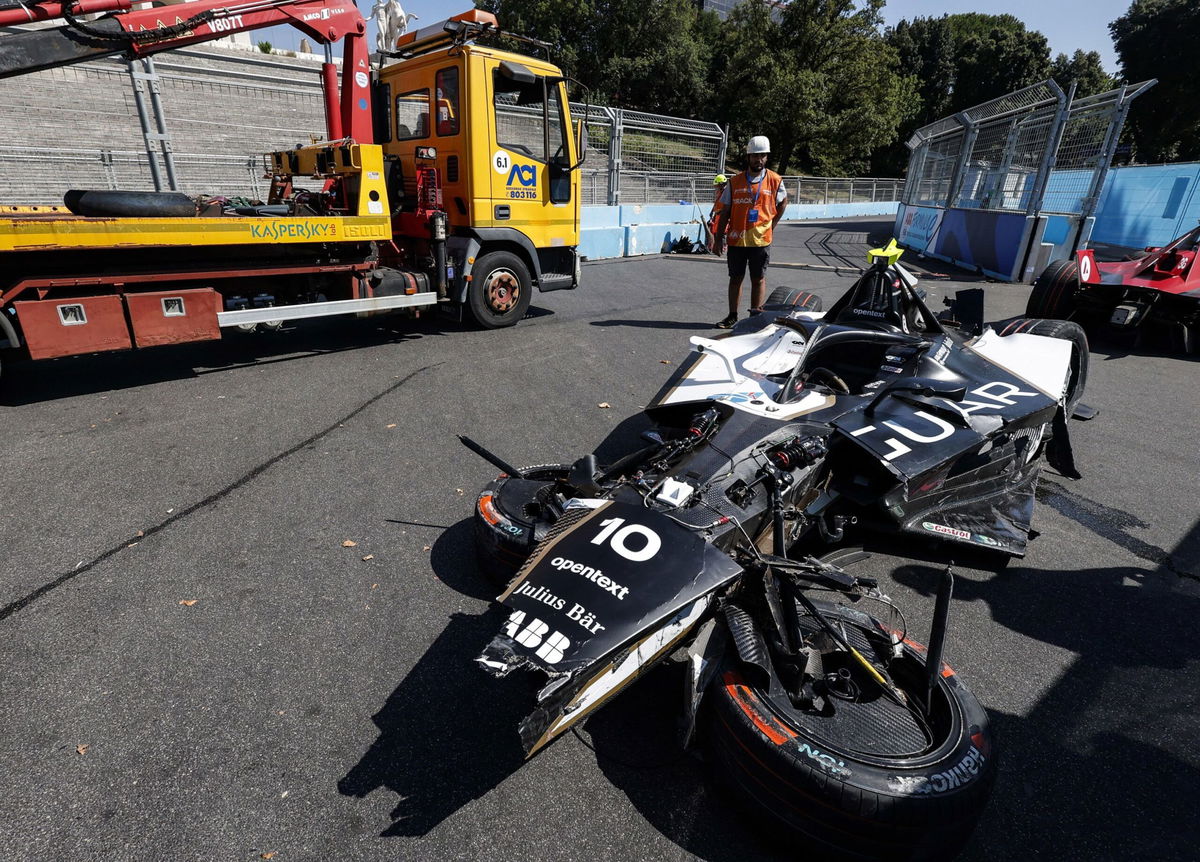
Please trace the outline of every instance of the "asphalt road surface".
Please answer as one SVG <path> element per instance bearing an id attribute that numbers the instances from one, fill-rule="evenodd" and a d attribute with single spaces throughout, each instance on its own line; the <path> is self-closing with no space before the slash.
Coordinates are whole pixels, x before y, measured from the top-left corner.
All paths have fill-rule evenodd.
<path id="1" fill-rule="evenodd" d="M 514 328 L 490 333 L 435 321 L 342 320 L 188 348 L 8 367 L 0 404 L 0 489 L 0 858 L 19 860 L 707 859 L 813 858 L 744 816 L 697 759 L 677 745 L 678 679 L 660 670 L 530 761 L 522 763 L 515 728 L 532 694 L 522 679 L 491 680 L 472 661 L 503 620 L 474 565 L 469 523 L 474 496 L 496 471 L 456 442 L 464 432 L 517 464 L 569 461 L 589 451 L 646 402 L 687 351 L 686 340 L 725 315 L 724 267 L 713 258 L 676 256 L 587 264 L 584 289 L 536 296 L 530 316 Z M 1200 841 L 1200 656 L 1200 550 L 1196 362 L 1178 356 L 1095 344 L 1086 399 L 1100 416 L 1071 426 L 1082 481 L 1045 473 L 1029 556 L 997 571 L 959 565 L 946 657 L 989 710 L 1002 764 L 992 801 L 964 857 L 973 860 L 1195 859 Z M 780 229 L 768 283 L 812 289 L 829 303 L 848 287 L 869 240 L 889 231 L 886 221 L 788 224 Z M 945 549 L 911 542 L 881 547 L 867 565 L 925 633 Z M 991 283 L 944 267 L 923 280 L 935 308 L 948 290 L 984 285 L 990 321 L 1020 314 L 1029 288 Z"/>

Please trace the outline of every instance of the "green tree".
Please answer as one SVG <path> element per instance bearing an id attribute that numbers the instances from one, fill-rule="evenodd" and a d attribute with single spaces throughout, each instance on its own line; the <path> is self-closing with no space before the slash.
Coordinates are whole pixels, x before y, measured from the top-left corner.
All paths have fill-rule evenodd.
<path id="1" fill-rule="evenodd" d="M 866 171 L 873 150 L 893 139 L 900 123 L 916 106 L 914 78 L 900 74 L 897 53 L 879 34 L 881 0 L 857 4 L 851 0 L 793 0 L 784 10 L 779 24 L 774 23 L 767 4 L 753 0 L 736 7 L 722 29 L 716 76 L 716 101 L 722 118 L 731 123 L 734 151 L 752 134 L 767 134 L 771 139 L 776 170 L 839 175 Z"/>
<path id="2" fill-rule="evenodd" d="M 626 108 L 692 116 L 706 109 L 711 95 L 710 71 L 718 21 L 714 13 L 703 13 L 689 0 L 477 0 L 477 6 L 497 14 L 503 30 L 532 36 L 549 44 L 551 56 L 566 72 L 593 90 L 593 99 Z M 528 50 L 528 45 L 514 44 L 516 50 Z"/>
<path id="3" fill-rule="evenodd" d="M 1039 32 L 1027 30 L 1024 24 L 1011 15 L 990 16 L 978 13 L 948 16 L 950 25 L 956 36 L 956 69 L 951 102 L 952 110 L 959 111 L 1047 79 L 1051 71 L 1047 38 Z"/>
<path id="4" fill-rule="evenodd" d="M 917 99 L 910 117 L 901 126 L 895 139 L 872 154 L 871 173 L 880 176 L 902 175 L 907 166 L 910 154 L 904 143 L 916 129 L 940 119 L 950 113 L 950 103 L 956 69 L 956 43 L 948 16 L 937 17 L 921 17 L 901 21 L 885 34 L 886 41 L 896 50 L 901 70 L 915 78 Z"/>
<path id="5" fill-rule="evenodd" d="M 1195 109 L 1197 84 L 1200 80 L 1200 5 L 1193 0 L 1134 0 L 1125 14 L 1110 24 L 1124 80 L 1131 84 L 1156 77 L 1159 83 L 1132 103 L 1128 122 L 1138 159 L 1150 162 L 1200 160 L 1200 112 Z"/>
<path id="6" fill-rule="evenodd" d="M 1028 30 L 1023 22 L 1011 14 L 967 13 L 901 21 L 886 34 L 887 41 L 898 53 L 903 70 L 916 76 L 919 107 L 901 127 L 895 141 L 873 153 L 872 168 L 876 174 L 894 174 L 905 170 L 910 155 L 904 143 L 915 130 L 939 119 L 1051 77 L 1048 43 L 1041 33 Z M 1091 57 L 1085 54 L 1081 60 L 1062 60 L 1073 71 L 1078 70 L 1091 86 Z M 1102 76 L 1097 54 L 1094 65 Z"/>
<path id="7" fill-rule="evenodd" d="M 1113 77 L 1104 71 L 1099 53 L 1095 51 L 1085 52 L 1077 49 L 1070 58 L 1064 53 L 1059 53 L 1051 64 L 1050 75 L 1066 92 L 1073 81 L 1077 84 L 1075 97 L 1080 98 L 1111 90 L 1116 86 Z"/>

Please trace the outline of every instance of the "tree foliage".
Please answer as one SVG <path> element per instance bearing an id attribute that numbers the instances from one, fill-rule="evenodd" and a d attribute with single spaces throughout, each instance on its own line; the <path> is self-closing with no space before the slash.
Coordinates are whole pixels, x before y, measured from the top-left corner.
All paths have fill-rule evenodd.
<path id="1" fill-rule="evenodd" d="M 834 175 L 865 172 L 892 176 L 904 171 L 909 157 L 903 142 L 920 126 L 1051 77 L 1065 88 L 1077 80 L 1077 97 L 1099 93 L 1115 85 L 1094 50 L 1050 56 L 1047 39 L 1011 14 L 970 13 L 906 19 L 884 32 L 880 12 L 885 0 L 793 0 L 783 7 L 758 0 L 743 1 L 723 22 L 691 0 L 476 0 L 477 6 L 497 13 L 504 30 L 533 36 L 549 44 L 551 57 L 573 78 L 588 86 L 594 103 L 714 121 L 730 127 L 730 164 L 740 165 L 740 149 L 751 134 L 767 134 L 773 142 L 772 166 L 782 171 Z M 1162 83 L 1135 102 L 1130 119 L 1140 158 L 1159 160 L 1200 157 L 1200 112 L 1188 109 L 1200 68 L 1200 0 L 1134 0 L 1127 13 L 1110 25 L 1127 82 L 1157 77 Z"/>
<path id="2" fill-rule="evenodd" d="M 1070 58 L 1064 53 L 1059 53 L 1051 64 L 1050 75 L 1064 91 L 1068 90 L 1072 82 L 1076 83 L 1075 97 L 1080 98 L 1112 90 L 1116 85 L 1114 78 L 1104 71 L 1099 53 L 1095 51 L 1085 52 L 1077 49 Z"/>
<path id="3" fill-rule="evenodd" d="M 476 5 L 497 14 L 505 31 L 530 35 L 549 44 L 552 58 L 571 76 L 592 89 L 594 100 L 622 107 L 689 116 L 704 112 L 711 94 L 710 71 L 718 21 L 714 13 L 701 13 L 691 0 L 481 0 Z M 513 48 L 529 50 L 518 42 Z"/>
<path id="4" fill-rule="evenodd" d="M 1130 84 L 1157 77 L 1159 83 L 1134 101 L 1130 113 L 1129 124 L 1137 156 L 1140 160 L 1153 162 L 1189 160 L 1200 160 L 1200 112 L 1196 108 L 1195 93 L 1200 77 L 1200 5 L 1194 0 L 1134 0 L 1126 13 L 1110 25 L 1124 79 Z"/>
<path id="5" fill-rule="evenodd" d="M 949 16 L 951 29 L 956 35 L 955 73 L 951 101 L 952 110 L 959 111 L 1047 79 L 1050 70 L 1049 47 L 1045 36 L 1039 32 L 1027 30 L 1024 24 L 1012 15 L 989 16 L 979 12 Z"/>
<path id="6" fill-rule="evenodd" d="M 905 171 L 909 154 L 903 143 L 915 130 L 936 120 L 1049 78 L 1051 67 L 1047 40 L 1041 33 L 1028 30 L 1023 22 L 1011 14 L 964 13 L 933 18 L 920 17 L 900 22 L 886 33 L 886 41 L 897 50 L 903 69 L 915 75 L 920 103 L 910 120 L 902 125 L 896 140 L 873 155 L 873 170 L 879 174 L 895 174 Z"/>
<path id="7" fill-rule="evenodd" d="M 773 140 L 773 164 L 781 169 L 837 173 L 866 169 L 872 151 L 894 138 L 898 124 L 914 106 L 912 77 L 901 74 L 897 54 L 881 37 L 879 12 L 884 0 L 794 0 L 776 21 L 766 3 L 754 0 L 739 5 L 724 23 L 687 0 L 478 0 L 478 6 L 497 13 L 505 30 L 530 34 L 549 43 L 556 62 L 593 91 L 593 99 L 622 107 L 714 120 L 731 126 L 731 149 L 737 150 L 751 134 L 766 134 Z"/>

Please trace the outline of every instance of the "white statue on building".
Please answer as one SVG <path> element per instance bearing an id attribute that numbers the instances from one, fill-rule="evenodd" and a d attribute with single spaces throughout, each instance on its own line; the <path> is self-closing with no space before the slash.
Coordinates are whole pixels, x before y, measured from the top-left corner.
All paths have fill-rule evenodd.
<path id="1" fill-rule="evenodd" d="M 407 32 L 410 21 L 418 19 L 418 15 L 405 13 L 398 0 L 375 0 L 371 10 L 370 14 L 377 27 L 376 42 L 377 51 L 385 52 L 394 51 L 396 40 Z"/>

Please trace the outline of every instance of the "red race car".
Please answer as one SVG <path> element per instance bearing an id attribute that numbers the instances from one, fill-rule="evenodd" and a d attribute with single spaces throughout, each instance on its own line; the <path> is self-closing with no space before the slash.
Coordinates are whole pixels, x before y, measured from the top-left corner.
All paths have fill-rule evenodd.
<path id="1" fill-rule="evenodd" d="M 1147 248 L 1141 257 L 1125 261 L 1097 262 L 1091 249 L 1077 252 L 1076 260 L 1055 261 L 1044 270 L 1035 283 L 1027 304 L 1026 317 L 1076 320 L 1092 331 L 1135 334 L 1147 328 L 1159 328 L 1167 334 L 1174 349 L 1194 354 L 1200 347 L 1200 262 L 1200 230 L 1199 226 L 1165 246 Z"/>

